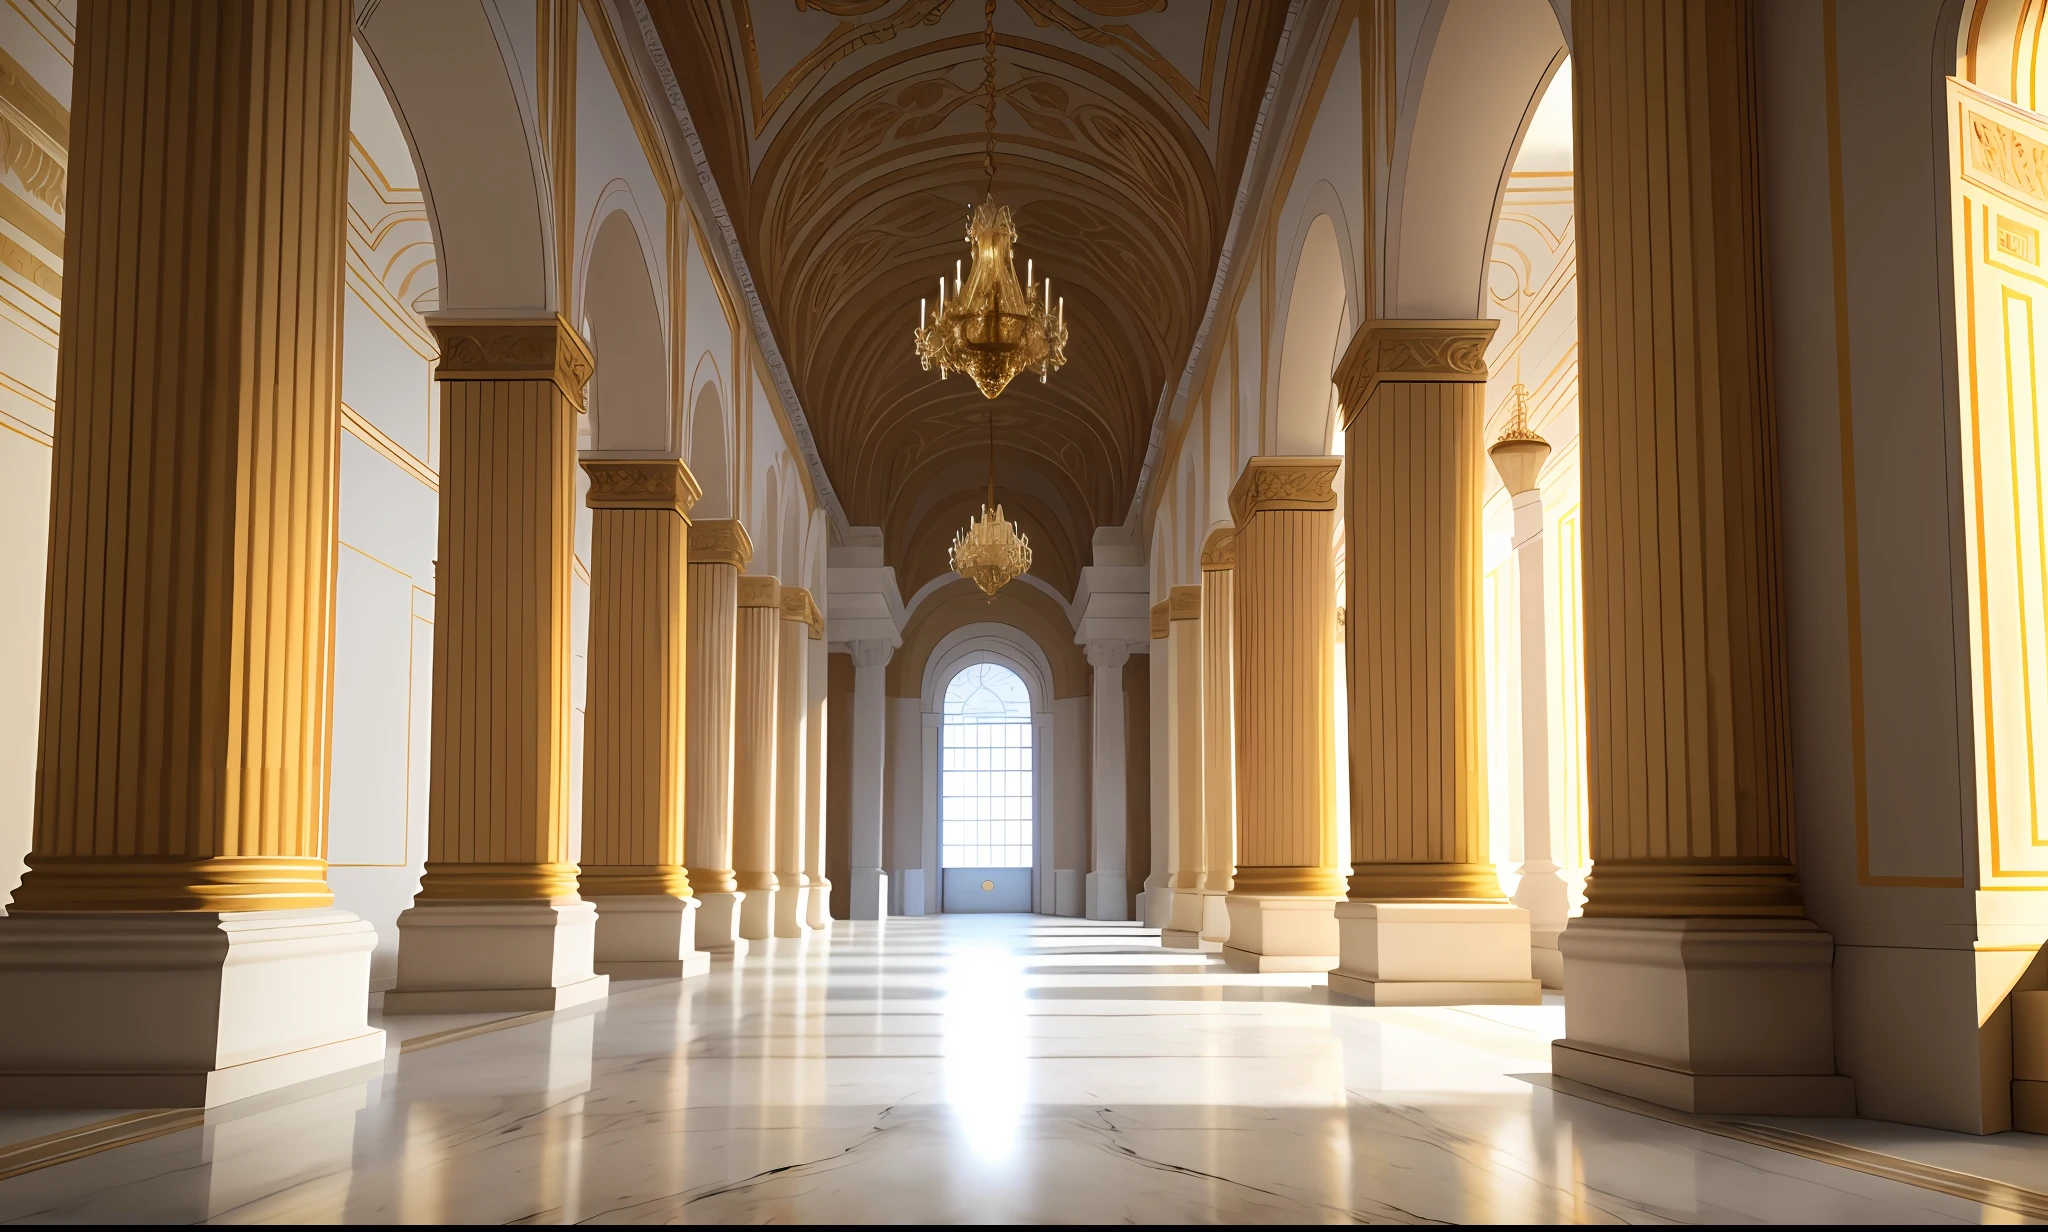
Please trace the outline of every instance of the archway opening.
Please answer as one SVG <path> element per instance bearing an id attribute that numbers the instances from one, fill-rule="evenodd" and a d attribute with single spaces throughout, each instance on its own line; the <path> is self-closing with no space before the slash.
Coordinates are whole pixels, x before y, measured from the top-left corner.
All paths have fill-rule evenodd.
<path id="1" fill-rule="evenodd" d="M 942 910 L 949 912 L 1030 912 L 1035 817 L 1032 715 L 1029 691 L 1017 673 L 999 664 L 984 662 L 963 667 L 947 684 L 942 712 L 940 791 Z"/>

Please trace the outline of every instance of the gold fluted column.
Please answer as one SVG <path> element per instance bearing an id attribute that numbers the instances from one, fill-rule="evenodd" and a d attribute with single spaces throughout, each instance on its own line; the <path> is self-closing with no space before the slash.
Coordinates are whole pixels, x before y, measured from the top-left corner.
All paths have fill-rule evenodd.
<path id="1" fill-rule="evenodd" d="M 1558 1074 L 1703 1112 L 1849 1114 L 1849 1080 L 1833 1075 L 1830 937 L 1803 919 L 1793 853 L 1777 430 L 1770 376 L 1754 7 L 1745 0 L 1578 0 L 1573 11 L 1579 255 L 1588 797 L 1594 862 L 1584 916 L 1569 923 L 1561 941 L 1569 999 L 1567 1037 L 1554 1047 Z"/>
<path id="2" fill-rule="evenodd" d="M 813 599 L 806 652 L 808 658 L 806 744 L 805 882 L 807 889 L 806 926 L 814 930 L 829 930 L 831 921 L 830 898 L 831 884 L 826 874 L 826 856 L 824 791 L 826 782 L 828 646 L 824 640 L 826 623 L 824 613 Z"/>
<path id="3" fill-rule="evenodd" d="M 15 1010 L 0 1027 L 0 1103 L 76 1106 L 219 1103 L 221 1052 L 280 1071 L 245 1094 L 375 1060 L 384 1042 L 365 1022 L 370 926 L 333 907 L 325 873 L 344 206 L 352 34 L 349 5 L 338 0 L 240 0 L 166 8 L 87 1 L 78 9 L 38 762 L 30 868 L 0 926 L 0 993 Z M 252 1022 L 218 1022 L 227 994 Z"/>
<path id="4" fill-rule="evenodd" d="M 734 679 L 739 578 L 752 557 L 752 543 L 742 523 L 731 519 L 698 519 L 690 528 L 688 566 L 689 611 L 686 634 L 685 799 L 685 851 L 688 876 L 701 905 L 697 918 L 697 948 L 716 954 L 742 955 L 747 945 L 738 932 L 742 900 L 733 869 Z"/>
<path id="5" fill-rule="evenodd" d="M 1155 668 L 1166 677 L 1166 776 L 1170 866 L 1167 883 L 1171 906 L 1168 922 L 1162 933 L 1162 944 L 1170 948 L 1202 948 L 1203 887 L 1207 857 L 1205 827 L 1202 671 L 1203 637 L 1203 587 L 1183 585 L 1172 587 L 1163 606 L 1166 628 L 1163 651 L 1155 660 Z"/>
<path id="6" fill-rule="evenodd" d="M 708 956 L 695 948 L 694 900 L 683 862 L 684 713 L 689 512 L 702 490 L 681 460 L 585 460 L 592 522 L 584 748 L 583 854 L 578 890 L 598 911 L 594 966 L 603 973 L 638 977 L 695 975 L 708 971 Z"/>
<path id="7" fill-rule="evenodd" d="M 735 880 L 741 894 L 740 937 L 751 941 L 773 937 L 779 885 L 776 869 L 777 712 L 781 616 L 780 587 L 776 577 L 745 574 L 738 579 L 734 680 L 732 823 L 732 854 Z"/>
<path id="8" fill-rule="evenodd" d="M 386 1013 L 557 1008 L 604 996 L 609 978 L 592 972 L 596 912 L 579 896 L 569 850 L 571 574 L 576 516 L 576 421 L 592 366 L 590 352 L 566 320 L 435 319 L 443 433 L 433 683 L 428 856 L 415 906 L 401 915 L 397 987 L 386 995 Z"/>
<path id="9" fill-rule="evenodd" d="M 807 589 L 786 585 L 780 591 L 781 620 L 777 629 L 775 847 L 774 867 L 778 883 L 774 935 L 796 938 L 805 931 L 808 912 L 808 892 L 804 868 L 806 842 L 807 732 L 809 636 L 815 605 Z"/>
<path id="10" fill-rule="evenodd" d="M 1331 457 L 1253 457 L 1231 492 L 1230 506 L 1237 528 L 1232 630 L 1237 782 L 1237 864 L 1227 901 L 1231 933 L 1223 951 L 1232 962 L 1266 971 L 1328 970 L 1337 964 L 1337 935 L 1333 904 L 1342 894 L 1335 839 L 1334 671 L 1335 565 L 1331 543 L 1337 500 L 1332 484 L 1341 459 Z"/>
<path id="11" fill-rule="evenodd" d="M 1484 436 L 1487 345 L 1499 323 L 1492 320 L 1377 320 L 1364 323 L 1335 373 L 1345 412 L 1351 627 L 1346 643 L 1352 852 L 1349 901 L 1338 907 L 1342 957 L 1330 988 L 1380 1004 L 1538 1003 L 1541 987 L 1530 975 L 1529 913 L 1504 900 L 1488 848 L 1485 670 L 1483 660 L 1481 504 L 1487 471 Z"/>
<path id="12" fill-rule="evenodd" d="M 1200 701 L 1203 778 L 1202 796 L 1204 847 L 1201 885 L 1203 906 L 1201 940 L 1220 946 L 1229 936 L 1229 918 L 1225 902 L 1236 866 L 1236 762 L 1234 666 L 1232 638 L 1235 529 L 1227 526 L 1211 530 L 1201 551 L 1200 668 Z"/>

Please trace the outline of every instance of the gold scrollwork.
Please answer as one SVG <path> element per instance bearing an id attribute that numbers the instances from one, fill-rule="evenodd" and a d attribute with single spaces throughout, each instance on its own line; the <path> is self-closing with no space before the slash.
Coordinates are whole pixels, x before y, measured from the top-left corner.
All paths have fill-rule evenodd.
<path id="1" fill-rule="evenodd" d="M 752 560 L 752 543 L 742 523 L 735 519 L 709 519 L 694 521 L 689 530 L 688 560 L 692 563 L 720 563 L 742 568 Z"/>
<path id="2" fill-rule="evenodd" d="M 1254 457 L 1247 464 L 1244 472 L 1230 494 L 1230 507 L 1234 520 L 1240 525 L 1256 512 L 1295 510 L 1331 510 L 1337 507 L 1333 481 L 1341 459 L 1334 457 Z"/>
<path id="3" fill-rule="evenodd" d="M 702 494 L 701 487 L 680 459 L 634 460 L 603 460 L 587 459 L 582 464 L 591 481 L 586 502 L 591 509 L 671 509 L 687 518 L 690 510 Z"/>

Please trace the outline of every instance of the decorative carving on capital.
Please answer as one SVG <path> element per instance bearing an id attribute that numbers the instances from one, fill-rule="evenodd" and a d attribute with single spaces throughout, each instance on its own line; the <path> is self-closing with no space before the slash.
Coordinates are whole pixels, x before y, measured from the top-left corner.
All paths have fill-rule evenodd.
<path id="1" fill-rule="evenodd" d="M 1363 409 L 1373 390 L 1381 381 L 1434 381 L 1484 383 L 1488 376 L 1484 353 L 1500 322 L 1484 320 L 1368 320 L 1358 331 L 1338 365 L 1333 379 L 1339 393 L 1345 427 Z"/>
<path id="2" fill-rule="evenodd" d="M 1169 609 L 1169 621 L 1196 620 L 1201 617 L 1201 588 L 1196 585 L 1177 585 L 1170 588 L 1168 601 Z"/>
<path id="3" fill-rule="evenodd" d="M 584 408 L 585 387 L 594 371 L 594 359 L 585 342 L 560 315 L 545 319 L 429 319 L 428 323 L 441 352 L 434 379 L 442 381 L 499 381 L 552 380 L 580 413 Z"/>
<path id="4" fill-rule="evenodd" d="M 1168 636 L 1169 612 L 1169 601 L 1163 600 L 1151 606 L 1149 613 L 1149 635 L 1152 640 L 1158 640 Z"/>
<path id="5" fill-rule="evenodd" d="M 1129 643 L 1120 641 L 1087 642 L 1085 649 L 1086 656 L 1090 664 L 1098 670 L 1120 670 L 1131 656 L 1132 648 Z"/>
<path id="6" fill-rule="evenodd" d="M 1231 570 L 1235 563 L 1235 528 L 1226 526 L 1215 529 L 1208 536 L 1201 550 L 1200 567 L 1204 571 Z"/>
<path id="7" fill-rule="evenodd" d="M 743 568 L 753 559 L 751 541 L 742 523 L 736 519 L 708 519 L 694 521 L 689 528 L 688 560 L 692 563 L 718 563 Z"/>
<path id="8" fill-rule="evenodd" d="M 1333 481 L 1342 458 L 1319 456 L 1275 457 L 1260 456 L 1250 459 L 1230 495 L 1230 508 L 1235 522 L 1241 527 L 1254 513 L 1274 511 L 1334 511 L 1338 504 Z"/>
<path id="9" fill-rule="evenodd" d="M 857 668 L 879 668 L 887 665 L 894 653 L 895 645 L 886 639 L 858 639 L 850 643 L 852 657 Z"/>
<path id="10" fill-rule="evenodd" d="M 802 623 L 807 626 L 810 640 L 819 640 L 823 637 L 824 623 L 823 616 L 812 595 L 806 588 L 785 585 L 781 589 L 781 607 L 783 619 Z"/>
<path id="11" fill-rule="evenodd" d="M 591 480 L 585 503 L 592 509 L 671 509 L 687 520 L 691 509 L 702 494 L 701 487 L 680 459 L 586 460 L 581 464 Z"/>
<path id="12" fill-rule="evenodd" d="M 782 588 L 777 578 L 771 575 L 742 575 L 739 579 L 737 604 L 738 608 L 782 608 Z"/>

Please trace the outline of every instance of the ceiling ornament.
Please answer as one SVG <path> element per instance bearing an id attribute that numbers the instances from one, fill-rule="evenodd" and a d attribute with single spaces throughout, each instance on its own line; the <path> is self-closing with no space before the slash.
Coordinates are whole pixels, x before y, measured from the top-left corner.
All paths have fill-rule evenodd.
<path id="1" fill-rule="evenodd" d="M 1044 384 L 1051 371 L 1065 365 L 1066 332 L 1063 296 L 1054 304 L 1049 276 L 1042 284 L 1034 280 L 1029 260 L 1023 284 L 1017 278 L 1012 250 L 1018 234 L 1008 207 L 999 205 L 994 197 L 995 105 L 995 0 L 985 0 L 985 165 L 989 187 L 984 201 L 972 209 L 966 238 L 974 256 L 963 277 L 962 262 L 957 262 L 949 301 L 947 279 L 941 274 L 936 310 L 927 299 L 920 302 L 920 325 L 914 333 L 915 348 L 922 367 L 928 371 L 936 364 L 943 380 L 954 370 L 967 373 L 987 399 L 995 398 L 1022 372 L 1035 370 Z"/>
<path id="2" fill-rule="evenodd" d="M 991 405 L 988 417 L 989 462 L 987 498 L 978 516 L 963 530 L 957 533 L 949 553 L 949 564 L 955 572 L 973 582 L 991 599 L 1000 588 L 1030 570 L 1032 554 L 1028 539 L 1015 523 L 1005 520 L 1003 507 L 995 502 L 994 412 Z"/>

